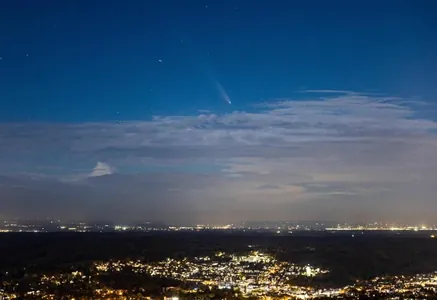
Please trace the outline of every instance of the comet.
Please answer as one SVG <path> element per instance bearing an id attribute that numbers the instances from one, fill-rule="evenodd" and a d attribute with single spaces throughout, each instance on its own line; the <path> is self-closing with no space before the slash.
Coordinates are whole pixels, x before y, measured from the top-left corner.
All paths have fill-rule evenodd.
<path id="1" fill-rule="evenodd" d="M 216 85 L 220 95 L 222 99 L 228 103 L 228 104 L 232 104 L 232 103 L 228 95 L 222 85 L 217 81 L 216 80 Z"/>

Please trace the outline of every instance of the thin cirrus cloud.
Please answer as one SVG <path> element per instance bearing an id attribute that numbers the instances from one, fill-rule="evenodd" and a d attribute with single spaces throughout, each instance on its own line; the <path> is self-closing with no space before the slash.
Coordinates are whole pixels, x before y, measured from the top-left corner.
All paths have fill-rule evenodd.
<path id="1" fill-rule="evenodd" d="M 429 211 L 437 208 L 433 196 L 436 192 L 437 156 L 437 124 L 434 120 L 420 118 L 420 112 L 403 99 L 355 92 L 323 91 L 307 91 L 309 99 L 296 101 L 281 99 L 256 105 L 257 112 L 242 111 L 219 115 L 207 112 L 196 115 L 155 117 L 147 121 L 130 121 L 119 123 L 29 124 L 0 124 L 0 163 L 6 171 L 0 184 L 2 210 L 6 215 L 31 214 L 10 203 L 20 195 L 19 201 L 43 204 L 50 199 L 54 215 L 66 214 L 57 201 L 77 201 L 66 195 L 76 194 L 75 199 L 81 199 L 66 217 L 75 218 L 111 218 L 118 219 L 161 218 L 165 220 L 191 221 L 231 222 L 252 219 L 376 219 L 380 217 L 406 220 L 431 217 Z M 43 173 L 45 185 L 38 185 L 39 180 L 24 178 L 15 175 L 26 171 Z M 15 186 L 28 186 L 21 190 L 11 186 L 6 179 L 13 175 Z M 83 173 L 87 167 L 89 176 L 76 176 L 77 180 L 62 180 Z M 38 193 L 25 192 L 38 187 Z M 325 97 L 311 97 L 316 92 Z M 42 210 L 34 209 L 32 213 L 38 214 Z M 57 174 L 46 170 L 57 169 Z M 165 171 L 157 171 L 164 166 Z"/>
<path id="2" fill-rule="evenodd" d="M 89 175 L 89 177 L 96 177 L 101 176 L 110 175 L 114 173 L 114 169 L 109 164 L 102 162 L 98 161 L 96 165 L 92 171 Z"/>

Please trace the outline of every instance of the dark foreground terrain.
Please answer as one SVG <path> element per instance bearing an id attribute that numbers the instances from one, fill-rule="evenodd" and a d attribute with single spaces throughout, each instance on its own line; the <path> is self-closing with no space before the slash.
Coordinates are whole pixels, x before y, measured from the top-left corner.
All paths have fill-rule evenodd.
<path id="1" fill-rule="evenodd" d="M 279 260 L 302 265 L 308 264 L 329 270 L 329 274 L 304 282 L 326 288 L 333 288 L 352 284 L 358 280 L 366 280 L 380 276 L 390 276 L 411 275 L 437 271 L 437 239 L 431 239 L 429 233 L 334 233 L 312 233 L 287 235 L 234 233 L 197 232 L 195 233 L 157 233 L 151 234 L 129 233 L 8 233 L 0 235 L 0 281 L 5 289 L 11 289 L 11 281 L 17 286 L 16 290 L 19 294 L 23 281 L 29 281 L 38 274 L 53 274 L 67 270 L 86 270 L 91 263 L 98 261 L 136 260 L 146 262 L 157 262 L 168 258 L 179 259 L 210 255 L 219 251 L 236 254 L 245 253 L 252 248 L 271 254 Z M 115 275 L 107 281 L 121 289 L 133 288 L 122 285 L 129 285 L 129 274 L 124 274 L 123 280 Z M 175 286 L 174 282 L 157 282 L 156 278 L 149 278 L 157 290 L 162 286 Z M 146 275 L 141 280 L 147 281 Z"/>

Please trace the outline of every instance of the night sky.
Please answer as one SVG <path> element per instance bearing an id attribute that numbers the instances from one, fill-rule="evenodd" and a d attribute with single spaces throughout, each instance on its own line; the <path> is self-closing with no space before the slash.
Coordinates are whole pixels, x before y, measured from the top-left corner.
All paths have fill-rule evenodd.
<path id="1" fill-rule="evenodd" d="M 45 217 L 67 220 L 160 220 L 168 222 L 225 223 L 252 220 L 309 220 L 434 222 L 437 202 L 437 1 L 412 0 L 360 1 L 210 0 L 108 1 L 31 1 L 0 1 L 0 218 Z"/>

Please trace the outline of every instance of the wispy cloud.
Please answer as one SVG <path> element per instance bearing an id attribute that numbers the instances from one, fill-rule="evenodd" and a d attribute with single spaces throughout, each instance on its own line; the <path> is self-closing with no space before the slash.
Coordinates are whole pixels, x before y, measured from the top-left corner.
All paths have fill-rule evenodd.
<path id="1" fill-rule="evenodd" d="M 347 95 L 360 94 L 358 93 L 346 90 L 341 90 L 323 89 L 303 89 L 305 90 L 301 90 L 298 92 L 305 93 L 309 93 L 328 94 L 349 94 Z"/>
<path id="2" fill-rule="evenodd" d="M 420 112 L 405 99 L 343 91 L 309 91 L 309 96 L 314 92 L 325 94 L 322 98 L 299 100 L 282 99 L 258 105 L 256 113 L 242 111 L 219 115 L 205 111 L 197 115 L 175 116 L 158 116 L 146 121 L 128 121 L 120 123 L 24 124 L 0 124 L 0 163 L 5 173 L 35 172 L 38 166 L 44 166 L 46 171 L 56 167 L 58 177 L 86 174 L 103 178 L 84 178 L 88 193 L 99 200 L 103 193 L 95 186 L 109 184 L 120 189 L 116 194 L 128 193 L 132 207 L 144 207 L 153 200 L 180 201 L 181 206 L 174 205 L 174 210 L 189 207 L 203 217 L 208 216 L 210 211 L 216 211 L 215 218 L 229 216 L 229 210 L 239 211 L 238 217 L 257 218 L 282 218 L 286 213 L 294 215 L 304 213 L 308 217 L 315 217 L 327 210 L 332 203 L 340 203 L 352 211 L 351 202 L 362 201 L 354 206 L 361 209 L 379 206 L 375 199 L 392 204 L 403 203 L 405 209 L 417 212 L 416 217 L 437 205 L 431 201 L 437 191 L 436 179 L 437 169 L 437 124 L 435 120 L 420 118 Z M 158 183 L 153 178 L 158 167 L 168 166 Z M 406 197 L 414 197 L 416 203 L 414 207 L 407 202 Z M 129 176 L 132 183 L 128 184 L 124 176 Z M 309 211 L 303 210 L 309 205 L 313 207 Z M 392 209 L 393 216 L 401 212 Z M 173 199 L 175 189 L 179 197 Z M 312 187 L 325 187 L 315 191 Z M 195 172 L 189 165 L 196 165 Z M 339 216 L 331 211 L 331 217 Z M 113 174 L 116 167 L 119 174 Z"/>
<path id="3" fill-rule="evenodd" d="M 110 175 L 114 173 L 114 170 L 109 164 L 102 162 L 99 161 L 92 171 L 89 175 L 89 177 L 95 177 L 107 175 Z"/>

